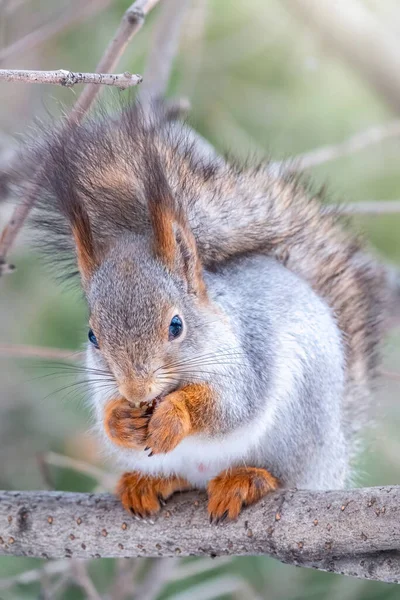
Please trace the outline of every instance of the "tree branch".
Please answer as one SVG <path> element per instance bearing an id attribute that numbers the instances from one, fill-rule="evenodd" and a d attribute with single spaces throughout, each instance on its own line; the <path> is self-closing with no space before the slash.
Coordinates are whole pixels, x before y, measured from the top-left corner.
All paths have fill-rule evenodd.
<path id="1" fill-rule="evenodd" d="M 114 37 L 107 48 L 96 68 L 97 73 L 106 73 L 112 71 L 130 40 L 143 24 L 145 15 L 157 4 L 158 0 L 136 0 L 126 11 Z M 35 179 L 32 183 L 24 201 L 16 206 L 8 223 L 0 235 L 0 276 L 9 270 L 6 262 L 7 255 L 35 202 L 37 195 L 38 182 L 43 175 L 45 168 L 42 164 L 38 169 Z M 99 86 L 88 85 L 82 92 L 68 117 L 70 123 L 79 124 L 91 106 L 99 90 Z"/>
<path id="2" fill-rule="evenodd" d="M 279 162 L 275 162 L 271 165 L 273 169 L 278 169 L 286 173 L 302 171 L 347 156 L 364 149 L 372 145 L 378 144 L 385 140 L 400 137 L 400 120 L 395 120 L 383 125 L 371 127 L 366 130 L 357 133 L 350 137 L 346 140 L 337 144 L 327 145 Z"/>
<path id="3" fill-rule="evenodd" d="M 89 73 L 77 73 L 62 69 L 50 71 L 20 70 L 0 69 L 0 81 L 29 83 L 52 84 L 60 85 L 66 87 L 72 87 L 77 84 L 89 84 L 113 86 L 124 89 L 140 84 L 142 81 L 142 77 L 136 74 L 132 75 L 128 71 L 121 74 Z"/>
<path id="4" fill-rule="evenodd" d="M 139 97 L 145 107 L 149 104 L 152 98 L 162 97 L 165 93 L 167 88 L 174 60 L 178 49 L 181 26 L 185 16 L 190 0 L 164 0 L 159 17 L 156 24 L 153 41 L 151 44 L 151 49 L 144 73 L 144 84 L 140 90 Z"/>
<path id="5" fill-rule="evenodd" d="M 129 42 L 132 38 L 143 26 L 145 17 L 152 8 L 157 4 L 159 0 L 136 0 L 126 11 L 123 16 L 120 24 L 113 38 L 104 53 L 96 68 L 96 73 L 109 72 L 113 70 Z M 80 122 L 83 116 L 89 109 L 92 104 L 97 93 L 96 88 L 89 86 L 82 93 L 78 99 L 70 115 L 70 120 Z"/>
<path id="6" fill-rule="evenodd" d="M 400 487 L 393 486 L 335 491 L 284 491 L 273 494 L 251 508 L 244 511 L 238 521 L 215 526 L 209 526 L 203 494 L 192 493 L 182 494 L 171 499 L 152 525 L 135 521 L 122 508 L 118 500 L 109 495 L 81 494 L 49 492 L 0 492 L 0 554 L 55 558 L 66 557 L 70 558 L 188 556 L 245 555 L 266 554 L 287 563 L 364 578 L 397 583 L 400 579 L 400 521 L 398 517 L 400 502 Z"/>

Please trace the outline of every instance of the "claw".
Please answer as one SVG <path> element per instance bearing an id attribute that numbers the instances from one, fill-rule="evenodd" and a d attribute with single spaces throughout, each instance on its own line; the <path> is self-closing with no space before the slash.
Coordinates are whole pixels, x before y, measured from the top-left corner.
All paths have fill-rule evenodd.
<path id="1" fill-rule="evenodd" d="M 152 450 L 148 455 L 149 457 L 154 456 L 152 455 L 154 454 Z"/>
<path id="2" fill-rule="evenodd" d="M 150 447 L 146 446 L 144 449 L 144 451 L 146 451 L 150 450 Z"/>
<path id="3" fill-rule="evenodd" d="M 224 522 L 228 515 L 228 510 L 226 510 L 222 515 L 218 521 L 218 523 L 220 523 Z"/>

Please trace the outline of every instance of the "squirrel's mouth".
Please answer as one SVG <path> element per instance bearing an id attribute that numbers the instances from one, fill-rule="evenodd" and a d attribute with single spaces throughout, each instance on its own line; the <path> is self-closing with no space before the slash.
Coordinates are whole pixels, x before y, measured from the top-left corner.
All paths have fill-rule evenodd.
<path id="1" fill-rule="evenodd" d="M 163 401 L 166 396 L 160 395 L 155 398 L 149 401 L 142 401 L 132 402 L 132 405 L 136 408 L 145 408 L 149 411 L 154 411 L 157 406 Z"/>

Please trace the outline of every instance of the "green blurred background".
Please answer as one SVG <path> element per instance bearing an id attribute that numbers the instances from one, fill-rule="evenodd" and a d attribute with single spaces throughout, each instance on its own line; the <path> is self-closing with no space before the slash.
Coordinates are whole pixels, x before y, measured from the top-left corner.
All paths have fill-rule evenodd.
<path id="1" fill-rule="evenodd" d="M 350 68 L 318 42 L 315 37 L 279 0 L 194 0 L 183 28 L 179 51 L 170 84 L 169 95 L 191 99 L 190 122 L 220 150 L 245 159 L 250 156 L 284 158 L 324 145 L 344 140 L 353 133 L 396 117 L 376 91 L 372 91 L 354 69 Z M 54 363 L 36 359 L 11 357 L 4 349 L 0 354 L 0 489 L 32 489 L 52 486 L 57 489 L 90 491 L 99 483 L 72 468 L 42 467 L 38 456 L 53 451 L 111 470 L 113 465 L 105 465 L 90 429 L 90 419 L 80 387 L 68 387 L 76 378 Z M 31 249 L 29 231 L 23 232 L 10 256 L 18 270 L 0 281 L 0 344 L 20 344 L 71 349 L 71 354 L 83 346 L 87 333 L 86 309 L 78 288 L 58 287 L 41 260 Z M 358 580 L 285 566 L 265 557 L 235 559 L 230 565 L 215 563 L 216 571 L 244 576 L 263 599 L 339 599 L 400 598 L 400 587 Z M 327 184 L 329 202 L 398 199 L 400 140 L 390 140 L 313 170 L 312 175 L 317 184 Z M 129 3 L 125 0 L 113 0 L 101 11 L 27 52 L 9 57 L 0 67 L 92 71 Z M 400 443 L 398 437 L 400 423 L 399 380 L 383 377 L 374 396 L 376 424 L 365 436 L 365 451 L 360 459 L 357 485 L 400 484 Z M 62 106 L 71 106 L 80 90 L 1 83 L 0 140 L 0 160 L 5 158 L 36 117 L 61 114 Z M 75 0 L 0 0 L 0 49 L 60 15 L 81 5 Z M 400 215 L 354 217 L 352 226 L 368 238 L 373 252 L 387 263 L 400 263 Z M 117 70 L 142 73 L 158 12 L 156 8 L 126 51 Z M 368 0 L 363 3 L 395 36 L 400 37 L 400 5 L 398 0 Z M 384 348 L 384 369 L 399 373 L 400 331 L 398 325 L 386 336 Z M 89 570 L 100 592 L 104 592 L 115 568 L 114 560 L 92 562 Z M 34 559 L 0 558 L 0 577 L 7 577 L 41 563 Z M 39 598 L 39 585 L 0 589 L 1 599 Z M 178 592 L 212 575 L 207 573 L 168 586 L 160 598 L 173 598 Z M 58 597 L 72 600 L 86 597 L 77 587 L 69 587 Z M 0 203 L 0 226 L 5 223 L 11 209 L 7 203 Z M 219 598 L 246 598 L 245 593 L 212 596 Z M 116 92 L 103 90 L 102 99 L 112 98 Z"/>

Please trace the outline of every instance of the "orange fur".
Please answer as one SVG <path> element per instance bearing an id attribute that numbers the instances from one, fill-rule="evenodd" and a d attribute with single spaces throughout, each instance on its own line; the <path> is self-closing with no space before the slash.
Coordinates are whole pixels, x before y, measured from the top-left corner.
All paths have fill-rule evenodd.
<path id="1" fill-rule="evenodd" d="M 126 473 L 120 478 L 116 492 L 120 499 L 125 509 L 141 517 L 146 517 L 156 513 L 161 509 L 160 500 L 165 500 L 176 492 L 191 489 L 192 486 L 184 479 L 179 477 L 173 477 L 165 478 L 148 476 L 137 472 Z"/>
<path id="2" fill-rule="evenodd" d="M 261 468 L 247 467 L 237 467 L 223 472 L 218 476 L 209 482 L 207 489 L 209 498 L 208 509 L 210 520 L 217 522 L 226 518 L 233 519 L 237 518 L 243 506 L 249 505 L 255 503 L 268 493 L 277 489 L 279 485 L 279 481 L 266 470 Z"/>
<path id="3" fill-rule="evenodd" d="M 188 435 L 201 431 L 210 431 L 212 424 L 215 420 L 214 415 L 214 407 L 215 395 L 207 384 L 191 384 L 179 391 L 169 394 L 156 408 L 149 422 L 147 444 L 153 454 L 166 453 L 172 450 Z"/>
<path id="4" fill-rule="evenodd" d="M 154 248 L 156 256 L 169 268 L 173 271 L 175 266 L 177 253 L 177 246 L 173 228 L 173 217 L 169 210 L 165 209 L 162 204 L 154 203 L 152 210 L 152 222 L 154 237 Z"/>
<path id="5" fill-rule="evenodd" d="M 113 443 L 122 447 L 134 449 L 145 449 L 148 430 L 148 424 L 151 414 L 151 410 L 147 407 L 135 408 L 123 397 L 114 399 L 107 403 L 104 414 L 104 426 L 106 433 Z"/>
<path id="6" fill-rule="evenodd" d="M 72 227 L 72 231 L 75 242 L 78 266 L 84 284 L 86 286 L 98 264 L 97 258 L 96 259 L 92 233 L 88 216 L 84 210 L 78 204 L 74 209 Z"/>

